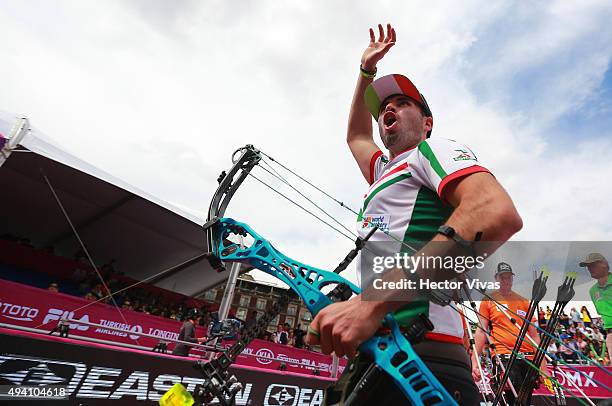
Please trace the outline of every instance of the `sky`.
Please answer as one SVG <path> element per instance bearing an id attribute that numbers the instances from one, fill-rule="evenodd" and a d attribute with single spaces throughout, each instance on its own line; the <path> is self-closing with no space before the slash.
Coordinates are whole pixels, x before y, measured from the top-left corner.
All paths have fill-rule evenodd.
<path id="1" fill-rule="evenodd" d="M 397 43 L 378 65 L 378 74 L 401 73 L 409 76 L 426 97 L 434 115 L 433 137 L 451 138 L 469 145 L 509 192 L 525 224 L 515 241 L 612 241 L 612 160 L 608 159 L 612 144 L 612 46 L 612 6 L 609 1 L 538 1 L 534 2 L 484 1 L 380 1 L 375 3 L 363 1 L 196 1 L 128 0 L 34 1 L 0 0 L 1 75 L 0 109 L 28 117 L 32 125 L 81 158 L 143 190 L 204 219 L 220 171 L 230 168 L 232 151 L 251 143 L 353 208 L 360 207 L 360 199 L 367 187 L 345 143 L 348 113 L 361 55 L 369 40 L 368 27 L 391 22 L 397 31 Z M 320 268 L 332 269 L 354 244 L 250 178 L 229 206 L 227 215 L 250 224 L 285 254 Z M 354 228 L 355 216 L 302 184 L 295 183 L 350 230 Z M 253 173 L 265 180 L 271 177 L 257 168 Z"/>

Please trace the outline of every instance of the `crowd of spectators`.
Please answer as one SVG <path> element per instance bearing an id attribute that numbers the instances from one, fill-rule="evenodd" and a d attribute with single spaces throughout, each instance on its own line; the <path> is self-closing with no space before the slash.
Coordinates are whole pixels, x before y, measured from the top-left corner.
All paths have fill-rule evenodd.
<path id="1" fill-rule="evenodd" d="M 574 307 L 571 308 L 569 315 L 564 312 L 560 315 L 558 323 L 555 330 L 555 335 L 560 341 L 552 341 L 547 350 L 548 353 L 569 363 L 581 363 L 586 364 L 588 361 L 584 359 L 585 357 L 598 362 L 600 364 L 605 366 L 610 365 L 610 360 L 606 349 L 605 332 L 600 318 L 593 319 L 585 305 L 579 311 Z M 539 307 L 539 325 L 544 328 L 551 316 L 552 312 L 548 305 L 545 310 Z M 581 357 L 578 353 L 584 355 Z"/>
<path id="2" fill-rule="evenodd" d="M 258 338 L 268 341 L 280 344 L 292 346 L 296 348 L 301 348 L 310 349 L 310 347 L 306 345 L 304 339 L 306 335 L 306 331 L 301 328 L 301 323 L 292 329 L 288 323 L 283 324 L 278 324 L 276 332 L 265 332 Z"/>
<path id="3" fill-rule="evenodd" d="M 185 296 L 183 302 L 175 300 L 170 301 L 148 289 L 148 285 L 143 284 L 128 288 L 137 281 L 135 281 L 124 277 L 124 273 L 118 269 L 116 260 L 111 260 L 97 268 L 99 275 L 91 269 L 87 269 L 91 264 L 86 252 L 81 247 L 69 258 L 88 266 L 81 267 L 77 266 L 73 269 L 69 278 L 65 279 L 58 278 L 49 283 L 47 291 L 66 293 L 80 296 L 87 300 L 100 302 L 118 306 L 123 309 L 137 311 L 178 321 L 182 321 L 188 309 L 193 306 L 194 299 Z M 36 248 L 29 238 L 16 236 L 9 234 L 2 234 L 0 238 L 17 244 L 53 255 L 58 256 L 53 246 L 46 246 L 40 249 Z M 201 325 L 208 325 L 211 317 L 206 306 L 203 302 L 200 307 L 204 316 L 201 320 Z"/>

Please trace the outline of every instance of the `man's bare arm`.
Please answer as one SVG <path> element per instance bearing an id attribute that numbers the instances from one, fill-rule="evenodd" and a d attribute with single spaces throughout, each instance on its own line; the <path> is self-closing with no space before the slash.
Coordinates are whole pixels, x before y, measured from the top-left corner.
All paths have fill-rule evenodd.
<path id="1" fill-rule="evenodd" d="M 446 223 L 466 239 L 473 239 L 477 232 L 483 232 L 482 239 L 487 243 L 486 250 L 490 255 L 503 243 L 522 228 L 522 221 L 509 196 L 493 176 L 487 173 L 475 173 L 451 182 L 445 189 L 443 197 L 456 208 Z M 338 356 L 353 355 L 360 344 L 375 333 L 386 314 L 397 310 L 414 300 L 419 293 L 417 290 L 388 290 L 376 291 L 377 300 L 363 300 L 363 293 L 348 301 L 333 304 L 321 310 L 310 327 L 320 332 L 320 338 L 309 336 L 309 343 L 314 344 L 320 343 L 324 353 L 335 351 Z M 446 236 L 436 235 L 433 240 L 415 255 L 434 256 L 460 255 L 454 244 L 435 244 L 435 242 L 450 241 Z M 396 282 L 407 278 L 404 269 L 395 269 L 385 274 L 382 279 L 386 282 Z M 424 279 L 446 279 L 456 276 L 451 274 L 432 275 L 425 273 L 432 270 L 416 269 L 418 276 Z"/>
<path id="2" fill-rule="evenodd" d="M 374 80 L 371 78 L 367 78 L 359 74 L 350 109 L 347 133 L 347 143 L 364 177 L 369 183 L 371 178 L 370 169 L 370 161 L 372 157 L 379 149 L 373 138 L 373 133 L 372 118 L 365 103 L 364 93 L 366 88 Z M 368 72 L 375 72 L 377 63 L 395 43 L 396 38 L 394 29 L 388 23 L 386 35 L 385 34 L 382 25 L 378 24 L 379 34 L 378 40 L 375 39 L 374 31 L 370 28 L 370 42 L 361 59 L 361 67 Z"/>

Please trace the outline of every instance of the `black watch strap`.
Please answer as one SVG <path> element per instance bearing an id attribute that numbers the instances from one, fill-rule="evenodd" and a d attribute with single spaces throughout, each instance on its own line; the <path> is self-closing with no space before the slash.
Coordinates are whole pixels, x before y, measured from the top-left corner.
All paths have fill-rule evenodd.
<path id="1" fill-rule="evenodd" d="M 473 242 L 468 241 L 463 238 L 456 232 L 454 228 L 448 225 L 443 225 L 438 228 L 437 232 L 453 240 L 458 244 L 464 248 L 468 249 L 473 252 Z"/>

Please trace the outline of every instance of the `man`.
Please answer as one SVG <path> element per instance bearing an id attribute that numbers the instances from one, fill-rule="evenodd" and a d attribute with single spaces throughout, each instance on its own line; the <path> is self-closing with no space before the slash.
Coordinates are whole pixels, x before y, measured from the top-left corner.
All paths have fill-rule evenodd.
<path id="1" fill-rule="evenodd" d="M 197 321 L 201 316 L 201 312 L 196 308 L 194 308 L 189 310 L 186 317 L 186 320 L 183 324 L 180 330 L 178 340 L 193 343 L 202 343 L 207 338 L 205 337 L 196 338 L 196 333 L 195 328 Z M 175 347 L 172 352 L 173 355 L 184 356 L 188 356 L 191 346 L 181 343 L 177 343 Z"/>
<path id="2" fill-rule="evenodd" d="M 529 306 L 529 300 L 512 291 L 514 273 L 510 265 L 501 261 L 497 267 L 495 279 L 499 284 L 499 289 L 489 294 L 494 300 L 487 298 L 481 302 L 479 310 L 479 325 L 483 328 L 490 328 L 489 334 L 495 346 L 495 350 L 505 365 L 512 353 L 521 326 L 525 321 L 517 316 L 526 317 Z M 480 371 L 478 367 L 479 357 L 485 347 L 486 339 L 485 332 L 481 329 L 477 329 L 475 337 L 476 354 L 472 354 L 472 374 L 475 380 L 480 380 Z M 524 377 L 531 367 L 521 359 L 517 359 L 510 372 L 509 378 L 517 392 L 521 386 Z M 536 351 L 529 338 L 525 337 L 518 351 L 526 355 L 533 355 Z M 539 346 L 540 338 L 534 326 L 536 320 L 534 316 L 532 323 L 528 328 L 527 333 Z M 511 405 L 514 401 L 514 397 L 511 391 L 506 391 L 506 398 Z M 546 370 L 546 359 L 539 368 Z M 512 322 L 511 317 L 516 319 L 518 326 Z M 501 311 L 500 305 L 510 310 Z M 501 377 L 502 371 L 496 371 Z"/>
<path id="3" fill-rule="evenodd" d="M 608 261 L 601 253 L 590 253 L 579 265 L 587 268 L 592 278 L 597 280 L 597 283 L 593 285 L 589 291 L 591 299 L 594 304 L 597 311 L 601 316 L 605 330 L 607 334 L 606 339 L 606 345 L 610 359 L 612 359 L 612 278 Z"/>
<path id="4" fill-rule="evenodd" d="M 306 332 L 305 331 L 301 329 L 301 324 L 298 324 L 296 328 L 294 330 L 294 347 L 299 348 L 303 348 L 304 346 L 304 338 L 306 334 Z"/>
<path id="5" fill-rule="evenodd" d="M 288 332 L 287 332 L 282 324 L 277 325 L 277 331 L 275 334 L 275 342 L 277 343 L 286 345 L 288 342 Z"/>
<path id="6" fill-rule="evenodd" d="M 573 325 L 576 325 L 582 320 L 581 317 L 580 313 L 575 309 L 577 308 L 572 307 L 570 313 L 571 320 Z"/>
<path id="7" fill-rule="evenodd" d="M 409 79 L 400 75 L 387 75 L 373 82 L 378 63 L 395 43 L 395 30 L 388 24 L 386 34 L 379 24 L 379 38 L 375 39 L 374 31 L 370 28 L 370 43 L 362 55 L 360 71 L 349 116 L 347 143 L 366 181 L 371 185 L 358 224 L 358 231 L 362 237 L 371 231 L 371 219 L 378 219 L 378 226 L 400 241 L 433 242 L 424 244 L 418 254 L 431 255 L 467 255 L 455 239 L 472 240 L 481 232 L 490 253 L 522 227 L 522 222 L 509 196 L 487 169 L 481 166 L 470 149 L 456 142 L 436 137 L 429 139 L 433 125 L 433 117 L 425 100 Z M 478 404 L 479 395 L 470 374 L 469 357 L 462 344 L 463 330 L 460 315 L 448 306 L 442 306 L 426 301 L 416 301 L 411 291 L 386 290 L 377 293 L 378 300 L 362 300 L 363 293 L 347 301 L 330 305 L 319 312 L 309 327 L 308 344 L 320 345 L 323 352 L 352 357 L 360 345 L 378 330 L 385 315 L 400 310 L 408 323 L 418 314 L 415 310 L 427 313 L 434 325 L 434 330 L 426 341 L 413 347 L 451 395 L 456 397 L 460 404 Z M 381 384 L 370 394 L 381 404 L 403 404 L 404 398 L 391 383 L 390 387 Z M 374 141 L 371 116 L 377 121 L 380 137 L 388 152 L 386 157 Z M 407 274 L 398 268 L 385 274 L 383 280 L 390 281 L 405 279 Z M 414 274 L 420 278 L 446 279 L 450 276 L 416 269 Z M 394 241 L 383 232 L 375 232 L 369 241 Z M 453 228 L 455 237 L 439 229 L 443 224 Z M 447 252 L 435 242 L 446 242 Z M 398 245 L 395 252 L 399 252 L 403 247 Z"/>

